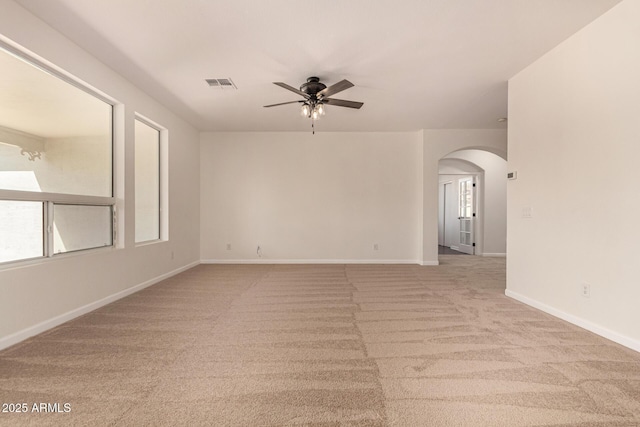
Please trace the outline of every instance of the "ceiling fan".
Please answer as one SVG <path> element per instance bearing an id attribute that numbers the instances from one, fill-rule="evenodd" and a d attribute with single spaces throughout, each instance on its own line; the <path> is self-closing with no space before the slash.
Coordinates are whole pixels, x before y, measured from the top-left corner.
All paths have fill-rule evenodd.
<path id="1" fill-rule="evenodd" d="M 301 112 L 302 115 L 312 119 L 312 129 L 313 127 L 313 120 L 319 119 L 325 112 L 324 106 L 328 105 L 359 109 L 363 106 L 362 102 L 351 101 L 332 98 L 330 96 L 354 86 L 352 83 L 345 79 L 333 85 L 328 87 L 317 77 L 308 77 L 306 83 L 304 83 L 297 89 L 283 82 L 274 82 L 274 84 L 302 96 L 304 100 L 292 101 L 264 106 L 265 108 L 283 105 L 298 103 L 302 103 Z"/>

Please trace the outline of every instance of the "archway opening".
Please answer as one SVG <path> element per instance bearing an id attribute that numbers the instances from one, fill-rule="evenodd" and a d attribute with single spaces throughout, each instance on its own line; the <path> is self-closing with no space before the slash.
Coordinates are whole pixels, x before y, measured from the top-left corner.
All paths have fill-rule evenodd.
<path id="1" fill-rule="evenodd" d="M 439 192 L 438 223 L 438 235 L 439 257 L 443 254 L 462 253 L 484 256 L 506 256 L 506 184 L 507 162 L 503 156 L 486 149 L 466 148 L 446 154 L 438 161 L 438 186 Z"/>

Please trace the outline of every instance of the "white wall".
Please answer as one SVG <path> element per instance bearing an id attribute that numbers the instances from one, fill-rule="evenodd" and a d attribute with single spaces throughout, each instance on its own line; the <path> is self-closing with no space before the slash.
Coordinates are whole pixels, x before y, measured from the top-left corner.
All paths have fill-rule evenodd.
<path id="1" fill-rule="evenodd" d="M 422 132 L 398 133 L 306 133 L 204 133 L 201 142 L 201 230 L 201 258 L 206 261 L 260 261 L 256 251 L 257 244 L 262 247 L 262 260 L 266 262 L 419 262 L 421 257 L 422 185 Z"/>
<path id="2" fill-rule="evenodd" d="M 201 231 L 201 256 L 204 261 L 265 262 L 327 262 L 415 262 L 435 266 L 438 262 L 438 161 L 451 152 L 466 148 L 487 149 L 506 156 L 506 130 L 426 130 L 406 133 L 241 133 L 203 133 L 201 139 Z M 258 245 L 262 248 L 262 259 L 255 253 Z M 379 251 L 372 250 L 375 243 L 379 245 Z"/>
<path id="3" fill-rule="evenodd" d="M 56 32 L 11 0 L 0 0 L 0 26 L 3 40 L 19 44 L 122 103 L 117 109 L 117 116 L 125 122 L 116 126 L 116 136 L 119 140 L 115 155 L 117 166 L 116 187 L 118 202 L 120 248 L 87 253 L 81 253 L 0 270 L 0 348 L 5 347 L 128 292 L 198 262 L 199 256 L 199 135 L 195 129 L 74 44 Z M 133 120 L 136 111 L 167 128 L 169 135 L 169 207 L 170 239 L 166 242 L 136 247 L 134 243 Z"/>
<path id="4" fill-rule="evenodd" d="M 518 180 L 508 182 L 508 243 L 507 294 L 557 315 L 640 351 L 640 267 L 637 244 L 640 237 L 637 214 L 640 210 L 637 173 L 640 156 L 640 43 L 640 1 L 625 0 L 510 80 L 509 87 L 509 170 L 518 171 Z M 582 283 L 590 283 L 590 298 L 581 297 Z M 529 207 L 532 213 L 531 219 L 522 217 Z"/>

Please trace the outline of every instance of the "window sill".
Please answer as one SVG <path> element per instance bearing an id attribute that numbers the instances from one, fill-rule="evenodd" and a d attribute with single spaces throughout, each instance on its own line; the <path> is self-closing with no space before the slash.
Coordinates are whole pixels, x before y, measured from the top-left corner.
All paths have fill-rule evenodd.
<path id="1" fill-rule="evenodd" d="M 135 245 L 136 248 L 141 247 L 155 245 L 155 244 L 167 242 L 167 240 L 161 239 L 158 239 L 154 240 L 140 242 L 136 242 Z"/>

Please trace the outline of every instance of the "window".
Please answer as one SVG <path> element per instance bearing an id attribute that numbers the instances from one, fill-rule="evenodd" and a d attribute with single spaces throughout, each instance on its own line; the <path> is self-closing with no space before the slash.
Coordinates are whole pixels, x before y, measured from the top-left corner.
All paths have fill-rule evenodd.
<path id="1" fill-rule="evenodd" d="M 39 202 L 11 201 L 0 200 L 0 251 L 0 262 L 4 262 L 37 257 L 42 257 L 44 253 L 44 239 L 43 230 L 44 224 L 43 203 Z"/>
<path id="2" fill-rule="evenodd" d="M 161 236 L 160 222 L 161 214 L 160 157 L 161 131 L 139 116 L 135 121 L 135 242 L 138 243 L 159 240 Z"/>
<path id="3" fill-rule="evenodd" d="M 473 178 L 466 178 L 459 181 L 459 208 L 460 230 L 460 244 L 468 246 L 472 245 L 473 209 Z"/>
<path id="4" fill-rule="evenodd" d="M 77 205 L 63 204 L 54 204 L 54 231 L 53 252 L 57 254 L 105 246 L 112 246 L 113 242 L 113 235 L 111 227 L 109 226 L 112 216 L 112 206 Z"/>
<path id="5" fill-rule="evenodd" d="M 12 47 L 0 43 L 0 72 L 2 76 L 0 87 L 0 236 L 0 263 L 42 257 L 50 257 L 67 252 L 113 245 L 113 216 L 115 201 L 113 194 L 113 140 L 112 131 L 113 109 L 112 103 L 53 68 L 30 58 Z"/>

